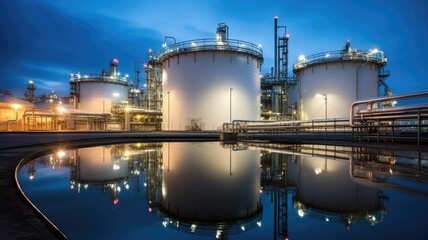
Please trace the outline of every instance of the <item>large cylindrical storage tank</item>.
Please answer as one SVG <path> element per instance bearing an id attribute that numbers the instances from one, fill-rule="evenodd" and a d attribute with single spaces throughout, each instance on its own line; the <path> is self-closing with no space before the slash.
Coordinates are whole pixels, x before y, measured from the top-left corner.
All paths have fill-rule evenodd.
<path id="1" fill-rule="evenodd" d="M 96 79 L 84 79 L 77 82 L 78 98 L 77 109 L 83 112 L 102 113 L 110 113 L 111 111 L 112 103 L 115 101 L 128 101 L 128 96 L 129 88 L 128 82 L 122 81 L 110 81 L 94 78 Z"/>
<path id="2" fill-rule="evenodd" d="M 260 151 L 238 150 L 223 148 L 217 143 L 175 143 L 163 143 L 163 152 L 162 202 L 160 212 L 171 220 L 179 221 L 180 225 L 187 226 L 195 223 L 195 230 L 220 226 L 225 227 L 240 223 L 238 227 L 244 226 L 247 230 L 255 225 L 254 218 L 258 219 L 261 215 L 262 206 L 260 200 Z"/>
<path id="3" fill-rule="evenodd" d="M 312 55 L 306 58 L 302 56 L 294 63 L 294 69 L 298 83 L 298 87 L 292 89 L 296 92 L 288 95 L 295 97 L 298 96 L 300 105 L 299 109 L 301 120 L 305 120 L 348 117 L 350 105 L 356 100 L 377 97 L 378 93 L 379 69 L 383 67 L 386 63 L 386 58 L 382 52 L 376 50 L 362 51 L 351 50 L 350 47 L 348 49 Z M 298 99 L 292 99 L 293 102 Z"/>
<path id="4" fill-rule="evenodd" d="M 221 39 L 202 39 L 176 43 L 163 48 L 159 53 L 159 59 L 162 63 L 163 101 L 163 130 L 170 130 L 205 130 L 215 130 L 224 123 L 234 119 L 260 120 L 260 69 L 263 59 L 261 47 L 254 44 L 238 40 L 224 39 L 227 34 L 223 34 Z"/>

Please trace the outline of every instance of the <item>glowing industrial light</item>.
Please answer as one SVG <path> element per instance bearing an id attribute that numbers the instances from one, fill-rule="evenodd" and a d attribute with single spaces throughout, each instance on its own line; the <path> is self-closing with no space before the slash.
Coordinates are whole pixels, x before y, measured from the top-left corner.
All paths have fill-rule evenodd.
<path id="1" fill-rule="evenodd" d="M 325 221 L 328 222 L 330 221 L 329 218 L 325 218 Z"/>
<path id="2" fill-rule="evenodd" d="M 196 224 L 192 224 L 191 227 L 191 231 L 192 233 L 195 232 L 197 225 Z"/>
<path id="3" fill-rule="evenodd" d="M 113 97 L 117 98 L 118 97 L 121 95 L 118 93 L 113 93 Z"/>
<path id="4" fill-rule="evenodd" d="M 150 212 L 151 214 L 153 210 L 150 206 L 148 209 L 149 214 Z"/>
<path id="5" fill-rule="evenodd" d="M 162 224 L 165 228 L 167 227 L 168 223 L 168 221 L 163 221 Z"/>
<path id="6" fill-rule="evenodd" d="M 286 39 L 290 38 L 290 34 L 286 34 L 285 37 Z"/>
<path id="7" fill-rule="evenodd" d="M 20 104 L 16 104 L 14 103 L 10 106 L 15 109 L 15 111 L 21 108 L 21 105 Z"/>
<path id="8" fill-rule="evenodd" d="M 150 54 L 152 51 L 152 49 L 150 48 L 148 50 Z"/>
<path id="9" fill-rule="evenodd" d="M 162 46 L 164 49 L 167 45 L 165 41 L 162 45 Z"/>
<path id="10" fill-rule="evenodd" d="M 245 231 L 246 230 L 244 225 L 242 225 L 241 228 L 242 231 Z"/>
<path id="11" fill-rule="evenodd" d="M 67 110 L 63 107 L 57 107 L 57 111 L 61 114 Z"/>
<path id="12" fill-rule="evenodd" d="M 120 199 L 116 198 L 113 200 L 113 204 L 115 205 L 118 204 L 119 200 Z"/>
<path id="13" fill-rule="evenodd" d="M 262 226 L 262 222 L 261 221 L 257 221 L 256 224 L 259 226 L 257 227 L 261 227 Z"/>
<path id="14" fill-rule="evenodd" d="M 316 97 L 319 98 L 323 97 L 321 98 L 326 98 L 327 95 L 325 94 L 318 93 L 314 96 Z"/>
<path id="15" fill-rule="evenodd" d="M 34 175 L 30 175 L 29 179 L 32 180 L 33 180 L 35 176 Z"/>
<path id="16" fill-rule="evenodd" d="M 325 56 L 325 58 L 329 58 L 330 56 L 331 55 L 327 53 Z"/>
<path id="17" fill-rule="evenodd" d="M 262 48 L 262 44 L 258 44 L 258 48 Z"/>
<path id="18" fill-rule="evenodd" d="M 298 59 L 300 62 L 306 62 L 306 59 L 304 55 L 300 55 Z"/>
<path id="19" fill-rule="evenodd" d="M 89 76 L 88 75 L 84 75 L 84 78 L 88 78 Z"/>
<path id="20" fill-rule="evenodd" d="M 120 76 L 122 74 L 119 72 L 117 72 L 117 75 Z"/>
<path id="21" fill-rule="evenodd" d="M 31 80 L 29 80 L 29 84 L 33 84 L 34 82 Z"/>
<path id="22" fill-rule="evenodd" d="M 88 184 L 85 184 L 84 187 L 84 189 L 88 189 L 89 185 L 88 187 Z"/>
<path id="23" fill-rule="evenodd" d="M 321 173 L 322 172 L 321 168 L 315 168 L 315 174 L 317 175 Z"/>
<path id="24" fill-rule="evenodd" d="M 117 58 L 114 58 L 112 61 L 113 63 L 118 64 L 119 62 Z"/>
<path id="25" fill-rule="evenodd" d="M 197 46 L 195 42 L 192 41 L 191 44 L 192 47 Z"/>
<path id="26" fill-rule="evenodd" d="M 129 76 L 129 74 L 125 74 L 125 77 L 128 78 Z"/>

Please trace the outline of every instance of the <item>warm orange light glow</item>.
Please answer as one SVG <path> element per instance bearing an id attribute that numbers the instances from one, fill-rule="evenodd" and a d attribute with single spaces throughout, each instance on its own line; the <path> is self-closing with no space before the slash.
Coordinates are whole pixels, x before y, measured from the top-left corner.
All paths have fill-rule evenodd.
<path id="1" fill-rule="evenodd" d="M 13 109 L 14 108 L 16 110 L 21 108 L 21 105 L 19 104 L 12 103 L 14 104 L 11 105 Z"/>

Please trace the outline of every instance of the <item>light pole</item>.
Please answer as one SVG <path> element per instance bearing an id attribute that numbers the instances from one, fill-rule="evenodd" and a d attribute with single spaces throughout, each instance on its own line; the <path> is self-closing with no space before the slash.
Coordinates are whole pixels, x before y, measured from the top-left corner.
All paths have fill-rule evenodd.
<path id="1" fill-rule="evenodd" d="M 230 123 L 232 123 L 232 94 L 233 88 L 230 88 Z"/>
<path id="2" fill-rule="evenodd" d="M 22 105 L 18 104 L 13 103 L 11 106 L 15 111 L 15 120 L 11 120 L 7 121 L 6 127 L 7 125 L 7 131 L 9 131 L 9 122 L 13 121 L 17 122 L 18 120 L 18 109 L 22 107 L 20 106 Z"/>
<path id="3" fill-rule="evenodd" d="M 316 97 L 322 97 L 324 98 L 325 108 L 324 106 L 325 110 L 325 119 L 327 119 L 327 94 L 322 94 L 318 93 L 317 95 L 316 93 Z"/>

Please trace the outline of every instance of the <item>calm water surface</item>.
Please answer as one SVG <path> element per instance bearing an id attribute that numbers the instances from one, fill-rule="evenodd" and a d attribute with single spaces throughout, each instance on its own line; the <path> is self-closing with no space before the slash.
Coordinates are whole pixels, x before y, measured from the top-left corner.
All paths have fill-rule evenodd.
<path id="1" fill-rule="evenodd" d="M 121 144 L 68 150 L 56 149 L 50 154 L 28 162 L 19 172 L 19 181 L 25 193 L 42 212 L 49 218 L 71 239 L 388 239 L 427 239 L 426 228 L 428 209 L 428 154 L 423 152 L 412 152 L 311 145 L 275 146 L 222 145 L 217 142 L 204 143 L 155 143 Z"/>

